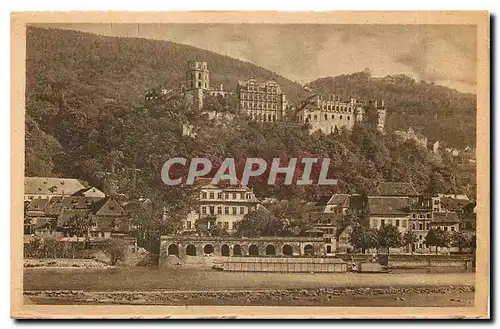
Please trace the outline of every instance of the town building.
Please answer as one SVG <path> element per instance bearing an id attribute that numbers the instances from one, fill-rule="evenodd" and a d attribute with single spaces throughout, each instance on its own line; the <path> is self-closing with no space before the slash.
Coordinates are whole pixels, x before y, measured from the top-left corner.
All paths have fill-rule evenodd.
<path id="1" fill-rule="evenodd" d="M 372 110 L 376 110 L 378 116 L 377 129 L 384 133 L 386 113 L 384 102 L 362 102 L 354 98 L 347 100 L 343 100 L 339 95 L 331 94 L 327 96 L 319 94 L 315 94 L 305 99 L 301 104 L 301 109 L 297 114 L 297 121 L 309 124 L 311 133 L 318 131 L 328 134 L 339 130 L 343 128 L 351 129 L 356 122 L 361 122 L 366 114 L 365 106 Z"/>
<path id="2" fill-rule="evenodd" d="M 341 220 L 343 216 L 342 214 L 331 213 L 321 212 L 312 212 L 306 214 L 308 221 L 313 225 L 313 229 L 308 232 L 304 232 L 312 236 L 322 237 L 324 241 L 325 245 L 325 253 L 328 255 L 335 254 L 337 249 L 337 222 Z"/>
<path id="3" fill-rule="evenodd" d="M 416 240 L 411 247 L 411 251 L 420 253 L 429 251 L 425 243 L 425 239 L 430 228 L 431 228 L 433 211 L 432 206 L 432 200 L 427 198 L 419 198 L 419 202 L 412 204 L 410 208 L 411 213 L 410 222 L 410 230 L 414 233 Z"/>
<path id="4" fill-rule="evenodd" d="M 253 77 L 248 80 L 238 81 L 236 92 L 238 108 L 238 113 L 247 115 L 253 120 L 263 122 L 268 122 L 283 121 L 285 118 L 285 111 L 289 103 L 287 103 L 286 96 L 282 91 L 277 82 L 273 80 L 263 81 L 258 81 Z"/>
<path id="5" fill-rule="evenodd" d="M 353 229 L 350 225 L 341 230 L 337 237 L 337 252 L 340 253 L 346 253 L 353 252 L 354 250 L 354 246 L 350 244 L 350 237 L 352 233 Z"/>
<path id="6" fill-rule="evenodd" d="M 189 213 L 184 223 L 184 231 L 195 231 L 195 224 L 200 219 L 208 217 L 214 219 L 208 223 L 213 222 L 229 232 L 234 231 L 234 224 L 242 219 L 248 212 L 256 210 L 260 202 L 255 196 L 252 190 L 240 183 L 233 185 L 226 181 L 221 181 L 213 186 L 211 182 L 212 178 L 199 178 L 195 181 L 196 191 L 198 196 L 195 209 Z"/>
<path id="7" fill-rule="evenodd" d="M 408 231 L 410 216 L 410 199 L 407 197 L 381 196 L 368 196 L 368 207 L 370 228 L 375 228 L 379 229 L 385 225 L 392 225 L 398 228 L 401 233 L 404 233 Z"/>
<path id="8" fill-rule="evenodd" d="M 97 199 L 91 197 L 79 196 L 54 196 L 49 199 L 34 199 L 30 201 L 26 201 L 24 217 L 24 234 L 33 235 L 40 237 L 45 237 L 50 236 L 56 238 L 60 238 L 75 235 L 74 230 L 76 226 L 80 227 L 79 231 L 80 237 L 99 238 L 109 238 L 117 235 L 123 235 L 129 233 L 132 227 L 130 224 L 128 215 L 119 202 L 113 198 L 109 197 Z"/>
<path id="9" fill-rule="evenodd" d="M 423 135 L 419 134 L 414 131 L 412 127 L 409 127 L 407 131 L 404 131 L 400 130 L 393 132 L 400 141 L 405 142 L 408 140 L 413 140 L 416 144 L 418 146 L 423 148 L 427 148 L 427 137 Z"/>
<path id="10" fill-rule="evenodd" d="M 24 200 L 27 201 L 35 199 L 49 199 L 55 196 L 63 197 L 64 196 L 70 196 L 86 188 L 81 182 L 76 179 L 68 178 L 42 177 L 25 177 L 24 182 Z"/>
<path id="11" fill-rule="evenodd" d="M 350 208 L 350 200 L 351 196 L 348 194 L 334 194 L 328 201 L 325 207 L 324 211 L 325 213 L 346 214 L 349 212 Z"/>

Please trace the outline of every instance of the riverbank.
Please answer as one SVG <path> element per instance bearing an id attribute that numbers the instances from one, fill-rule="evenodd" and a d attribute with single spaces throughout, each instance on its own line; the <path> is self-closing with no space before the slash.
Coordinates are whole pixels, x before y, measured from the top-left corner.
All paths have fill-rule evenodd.
<path id="1" fill-rule="evenodd" d="M 400 288 L 387 287 L 369 288 L 355 288 L 284 289 L 264 290 L 260 289 L 250 290 L 200 291 L 117 291 L 99 292 L 77 291 L 28 291 L 24 293 L 26 302 L 37 304 L 105 304 L 136 305 L 163 305 L 176 306 L 183 305 L 270 306 L 379 306 L 388 307 L 445 306 L 449 307 L 462 306 L 474 306 L 474 286 L 443 286 L 442 287 Z"/>

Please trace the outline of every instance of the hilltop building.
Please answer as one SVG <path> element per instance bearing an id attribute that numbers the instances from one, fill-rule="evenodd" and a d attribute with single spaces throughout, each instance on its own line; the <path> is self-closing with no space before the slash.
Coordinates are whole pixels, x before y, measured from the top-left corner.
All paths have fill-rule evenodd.
<path id="1" fill-rule="evenodd" d="M 185 79 L 185 83 L 178 88 L 171 89 L 161 88 L 156 88 L 146 91 L 145 96 L 145 103 L 147 107 L 153 105 L 175 98 L 181 100 L 187 105 L 201 111 L 203 107 L 204 99 L 208 96 L 221 96 L 225 98 L 232 93 L 224 90 L 223 83 L 214 88 L 210 87 L 210 74 L 207 62 L 203 61 L 188 61 Z"/>
<path id="2" fill-rule="evenodd" d="M 237 95 L 238 113 L 250 116 L 252 120 L 264 122 L 268 122 L 283 121 L 285 117 L 285 109 L 291 105 L 287 103 L 286 96 L 282 91 L 279 85 L 273 80 L 264 81 L 260 82 L 252 77 L 248 80 L 238 82 L 236 93 Z"/>
<path id="3" fill-rule="evenodd" d="M 297 121 L 310 124 L 310 132 L 321 131 L 325 133 L 332 133 L 344 127 L 351 129 L 356 122 L 361 122 L 365 115 L 366 110 L 363 108 L 368 105 L 373 106 L 376 111 L 378 116 L 377 129 L 383 133 L 385 129 L 385 124 L 386 112 L 384 102 L 363 102 L 354 98 L 347 100 L 343 100 L 339 95 L 331 94 L 327 96 L 319 94 L 315 94 L 302 101 L 301 108 L 297 115 Z"/>
<path id="4" fill-rule="evenodd" d="M 407 131 L 403 131 L 399 130 L 394 132 L 398 139 L 404 142 L 408 140 L 414 140 L 417 145 L 423 148 L 427 148 L 427 137 L 423 136 L 423 135 L 415 133 L 415 132 L 412 127 L 409 127 Z"/>

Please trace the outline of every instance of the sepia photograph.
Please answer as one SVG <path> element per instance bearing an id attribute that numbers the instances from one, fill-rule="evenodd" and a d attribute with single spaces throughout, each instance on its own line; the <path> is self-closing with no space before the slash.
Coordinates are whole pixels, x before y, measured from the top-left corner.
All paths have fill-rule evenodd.
<path id="1" fill-rule="evenodd" d="M 489 289 L 489 123 L 489 13 L 479 12 L 375 12 L 281 13 L 277 12 L 191 13 L 12 13 L 12 229 L 12 318 L 488 318 Z"/>

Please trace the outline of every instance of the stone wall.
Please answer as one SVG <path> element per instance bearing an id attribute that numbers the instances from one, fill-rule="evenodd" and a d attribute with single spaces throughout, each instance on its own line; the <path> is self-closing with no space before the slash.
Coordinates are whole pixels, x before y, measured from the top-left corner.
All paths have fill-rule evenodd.
<path id="1" fill-rule="evenodd" d="M 160 244 L 160 265 L 169 256 L 177 256 L 182 260 L 189 256 L 203 257 L 207 255 L 226 257 L 243 256 L 241 257 L 252 256 L 280 256 L 284 257 L 301 256 L 325 256 L 325 246 L 322 238 L 302 238 L 292 237 L 288 238 L 276 237 L 244 238 L 222 237 L 214 237 L 162 236 Z"/>

